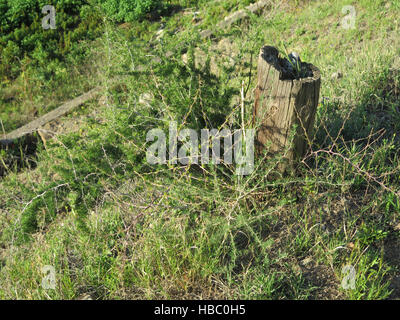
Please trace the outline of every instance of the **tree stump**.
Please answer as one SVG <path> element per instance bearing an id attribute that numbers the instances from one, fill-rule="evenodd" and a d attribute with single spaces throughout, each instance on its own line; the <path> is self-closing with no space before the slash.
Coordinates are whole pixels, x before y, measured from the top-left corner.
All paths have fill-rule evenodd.
<path id="1" fill-rule="evenodd" d="M 296 77 L 293 72 L 288 70 L 291 65 L 288 60 L 280 57 L 277 49 L 269 46 L 264 46 L 260 52 L 258 63 L 258 81 L 255 93 L 255 105 L 253 115 L 254 124 L 258 127 L 256 138 L 256 148 L 258 152 L 267 151 L 267 158 L 282 153 L 284 161 L 278 165 L 278 171 L 285 171 L 292 168 L 296 161 L 303 157 L 309 145 L 315 118 L 316 111 L 319 99 L 320 85 L 320 70 L 311 64 L 300 62 L 303 74 Z M 290 136 L 295 126 L 294 136 Z"/>

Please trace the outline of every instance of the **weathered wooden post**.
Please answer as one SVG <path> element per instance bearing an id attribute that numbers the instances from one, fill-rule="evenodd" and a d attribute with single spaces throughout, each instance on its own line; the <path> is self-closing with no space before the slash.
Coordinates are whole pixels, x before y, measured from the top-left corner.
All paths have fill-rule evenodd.
<path id="1" fill-rule="evenodd" d="M 285 171 L 293 166 L 306 152 L 312 131 L 319 99 L 320 85 L 320 71 L 311 64 L 301 62 L 299 57 L 294 54 L 289 56 L 291 60 L 280 57 L 277 49 L 270 46 L 264 46 L 260 52 L 258 63 L 258 81 L 255 93 L 255 104 L 253 116 L 254 123 L 259 125 L 256 137 L 256 142 L 258 153 L 267 150 L 267 155 L 284 154 L 284 161 L 278 165 L 279 171 Z M 289 139 L 294 126 L 296 126 L 293 141 Z"/>

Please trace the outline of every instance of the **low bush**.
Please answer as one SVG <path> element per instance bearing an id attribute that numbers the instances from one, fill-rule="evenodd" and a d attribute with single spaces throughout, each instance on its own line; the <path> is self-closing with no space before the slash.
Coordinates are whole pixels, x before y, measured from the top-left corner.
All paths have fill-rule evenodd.
<path id="1" fill-rule="evenodd" d="M 118 22 L 126 22 L 143 19 L 147 16 L 154 16 L 160 13 L 164 7 L 163 0 L 99 0 L 107 16 L 113 19 Z"/>

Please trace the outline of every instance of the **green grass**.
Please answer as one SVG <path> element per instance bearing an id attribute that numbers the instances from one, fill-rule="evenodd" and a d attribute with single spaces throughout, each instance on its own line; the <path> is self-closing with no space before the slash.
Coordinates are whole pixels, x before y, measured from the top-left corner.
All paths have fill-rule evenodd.
<path id="1" fill-rule="evenodd" d="M 88 116 L 79 132 L 64 135 L 37 147 L 35 169 L 10 169 L 0 183 L 0 298 L 5 299 L 76 299 L 87 293 L 94 299 L 317 299 L 399 299 L 399 289 L 395 284 L 400 262 L 393 251 L 399 243 L 399 211 L 398 102 L 400 77 L 398 24 L 399 4 L 394 1 L 359 1 L 353 3 L 357 11 L 356 30 L 347 30 L 340 28 L 341 10 L 347 1 L 321 1 L 275 2 L 273 7 L 216 33 L 214 42 L 229 38 L 234 52 L 233 61 L 227 62 L 222 54 L 216 53 L 213 41 L 199 39 L 198 30 L 210 28 L 232 11 L 250 4 L 250 1 L 217 1 L 211 7 L 207 1 L 179 1 L 182 7 L 200 11 L 199 25 L 193 24 L 191 15 L 181 9 L 159 21 L 133 22 L 124 29 L 106 21 L 102 37 L 92 46 L 97 70 L 93 80 L 104 85 L 103 103 L 97 103 L 97 119 Z M 283 40 L 287 48 L 298 52 L 303 60 L 317 65 L 322 73 L 321 103 L 318 107 L 312 146 L 295 174 L 271 180 L 280 158 L 268 160 L 257 158 L 254 173 L 239 179 L 234 174 L 234 166 L 150 166 L 145 162 L 146 134 L 153 127 L 168 131 L 168 121 L 177 121 L 180 128 L 241 128 L 240 97 L 241 82 L 246 84 L 245 123 L 250 126 L 254 101 L 252 90 L 256 84 L 257 55 L 262 44 L 280 46 Z M 56 289 L 44 290 L 41 286 L 44 265 L 52 265 L 56 271 Z M 356 273 L 355 289 L 343 289 L 341 284 L 345 275 L 341 268 L 352 265 Z M 124 81 L 119 86 L 111 86 L 110 78 L 124 75 Z M 166 23 L 162 42 L 155 35 L 162 21 Z M 149 104 L 138 103 L 144 93 L 152 96 Z M 218 76 L 209 71 L 213 65 L 220 66 Z M 330 77 L 337 69 L 344 75 L 339 79 Z M 158 64 L 148 55 L 161 57 Z M 183 62 L 182 54 L 187 54 L 187 63 Z"/>

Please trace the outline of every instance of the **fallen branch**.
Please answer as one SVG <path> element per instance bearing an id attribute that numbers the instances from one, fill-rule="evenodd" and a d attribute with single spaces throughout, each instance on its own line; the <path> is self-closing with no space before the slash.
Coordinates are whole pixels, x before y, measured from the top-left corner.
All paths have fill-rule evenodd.
<path id="1" fill-rule="evenodd" d="M 97 87 L 79 96 L 78 97 L 63 104 L 61 106 L 39 118 L 34 120 L 27 124 L 5 135 L 0 140 L 0 145 L 9 145 L 15 140 L 24 136 L 32 133 L 37 131 L 44 125 L 66 114 L 75 108 L 92 99 L 100 93 L 101 89 L 100 87 Z"/>

